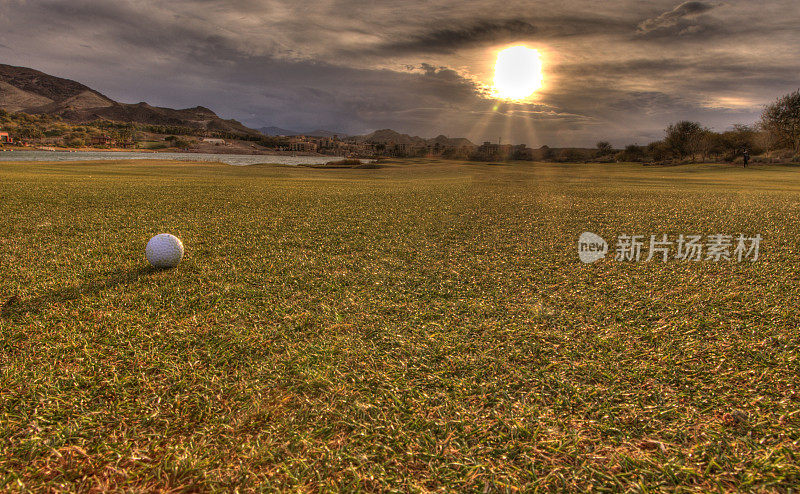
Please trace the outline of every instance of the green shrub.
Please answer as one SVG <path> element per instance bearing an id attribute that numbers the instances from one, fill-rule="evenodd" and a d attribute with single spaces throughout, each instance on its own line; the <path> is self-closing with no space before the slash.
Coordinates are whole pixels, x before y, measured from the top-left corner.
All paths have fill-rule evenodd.
<path id="1" fill-rule="evenodd" d="M 76 148 L 85 146 L 85 140 L 77 137 L 67 139 L 63 144 L 67 147 L 74 147 Z"/>

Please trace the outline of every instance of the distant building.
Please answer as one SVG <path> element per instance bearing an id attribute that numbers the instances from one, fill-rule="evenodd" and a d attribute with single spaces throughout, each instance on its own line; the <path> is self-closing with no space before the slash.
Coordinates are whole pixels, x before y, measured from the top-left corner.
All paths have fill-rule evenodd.
<path id="1" fill-rule="evenodd" d="M 304 136 L 292 136 L 289 141 L 289 148 L 291 151 L 302 152 L 315 152 L 319 147 L 317 143 L 309 139 Z"/>
<path id="2" fill-rule="evenodd" d="M 384 153 L 396 157 L 404 157 L 424 155 L 427 151 L 427 147 L 425 144 L 411 143 L 394 143 L 388 142 L 384 144 Z"/>
<path id="3" fill-rule="evenodd" d="M 223 139 L 217 138 L 203 138 L 200 142 L 208 143 L 216 145 L 225 145 L 226 143 L 227 142 Z"/>
<path id="4" fill-rule="evenodd" d="M 514 146 L 507 144 L 498 144 L 487 141 L 477 148 L 476 152 L 475 159 L 492 161 L 490 160 L 506 160 L 511 158 L 514 150 Z"/>
<path id="5" fill-rule="evenodd" d="M 0 131 L 0 144 L 11 144 L 13 143 L 13 139 L 8 132 Z"/>

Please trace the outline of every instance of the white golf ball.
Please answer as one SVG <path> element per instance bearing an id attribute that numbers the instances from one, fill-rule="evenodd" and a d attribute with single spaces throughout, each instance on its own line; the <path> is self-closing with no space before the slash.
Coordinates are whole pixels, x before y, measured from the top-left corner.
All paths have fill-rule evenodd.
<path id="1" fill-rule="evenodd" d="M 149 262 L 156 268 L 172 268 L 176 267 L 182 258 L 184 253 L 184 248 L 180 239 L 170 234 L 163 233 L 153 236 L 148 242 L 146 248 L 146 256 Z"/>

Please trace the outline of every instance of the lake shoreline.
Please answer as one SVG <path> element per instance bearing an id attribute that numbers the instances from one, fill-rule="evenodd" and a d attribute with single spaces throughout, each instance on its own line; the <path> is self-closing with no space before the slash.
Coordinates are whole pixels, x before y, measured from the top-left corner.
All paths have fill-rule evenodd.
<path id="1" fill-rule="evenodd" d="M 270 164 L 292 166 L 323 165 L 337 158 L 321 155 L 261 154 L 196 153 L 186 152 L 168 152 L 135 150 L 117 151 L 103 150 L 99 151 L 95 150 L 74 151 L 70 152 L 43 150 L 5 150 L 0 153 L 0 162 L 69 162 L 119 160 L 148 160 L 217 162 L 235 166 L 246 166 L 258 164 Z"/>
<path id="2" fill-rule="evenodd" d="M 69 153 L 101 152 L 116 153 L 141 153 L 145 154 L 160 153 L 203 154 L 234 155 L 271 156 L 291 156 L 324 157 L 332 159 L 341 158 L 340 156 L 328 155 L 306 152 L 277 151 L 277 150 L 266 152 L 260 151 L 244 152 L 240 149 L 227 149 L 223 147 L 220 149 L 214 149 L 213 153 L 204 150 L 192 149 L 168 148 L 155 150 L 151 149 L 102 148 L 89 147 L 77 148 L 68 148 L 47 146 L 35 147 L 37 148 L 23 147 L 0 147 L 0 153 L 7 152 L 46 152 Z"/>

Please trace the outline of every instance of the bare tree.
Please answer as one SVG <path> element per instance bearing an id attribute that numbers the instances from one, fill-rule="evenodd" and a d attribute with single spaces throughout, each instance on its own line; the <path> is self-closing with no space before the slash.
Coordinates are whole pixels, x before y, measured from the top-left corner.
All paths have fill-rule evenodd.
<path id="1" fill-rule="evenodd" d="M 702 162 L 706 162 L 710 156 L 719 153 L 721 146 L 721 138 L 719 134 L 708 129 L 702 129 L 696 139 L 696 147 L 702 158 Z"/>
<path id="2" fill-rule="evenodd" d="M 756 145 L 768 153 L 770 161 L 771 163 L 776 158 L 772 155 L 772 151 L 775 151 L 780 145 L 779 139 L 771 132 L 760 126 L 759 130 L 756 135 L 755 140 Z"/>
<path id="3" fill-rule="evenodd" d="M 764 129 L 774 136 L 776 140 L 789 148 L 793 149 L 795 153 L 800 152 L 800 90 L 798 90 L 779 98 L 772 104 L 767 106 L 764 110 L 762 114 L 761 124 Z"/>

